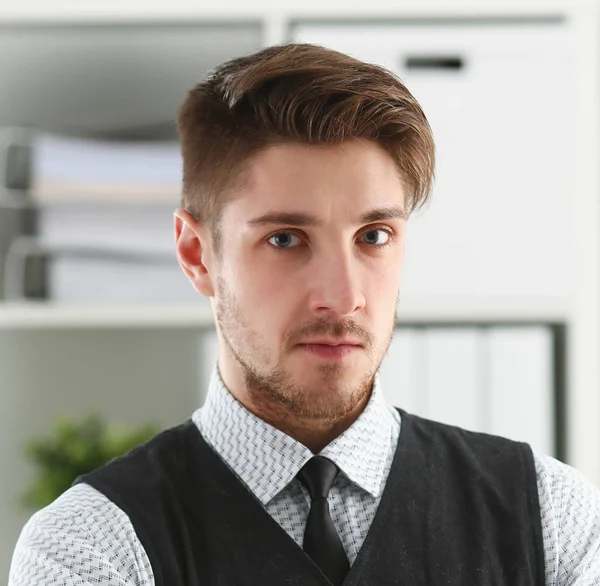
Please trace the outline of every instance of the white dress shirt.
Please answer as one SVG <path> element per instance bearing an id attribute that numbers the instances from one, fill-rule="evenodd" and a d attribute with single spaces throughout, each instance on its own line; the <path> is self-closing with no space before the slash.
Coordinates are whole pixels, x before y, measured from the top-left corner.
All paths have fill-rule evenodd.
<path id="1" fill-rule="evenodd" d="M 128 517 L 121 509 L 89 485 L 81 484 L 71 488 L 49 506 L 34 514 L 22 530 L 13 556 L 8 586 L 82 586 L 102 584 L 108 586 L 154 586 L 151 564 Z M 193 413 L 192 419 L 206 440 L 237 476 L 258 498 L 266 510 L 300 546 L 309 509 L 310 497 L 295 476 L 313 454 L 308 448 L 250 413 L 226 390 L 215 365 L 204 406 Z M 398 441 L 402 441 L 400 414 L 385 402 L 377 376 L 370 402 L 354 424 L 319 453 L 335 462 L 341 471 L 329 493 L 331 515 L 352 565 L 368 531 L 382 495 Z M 550 457 L 534 454 L 541 512 L 547 586 L 600 586 L 600 491 L 575 470 Z"/>

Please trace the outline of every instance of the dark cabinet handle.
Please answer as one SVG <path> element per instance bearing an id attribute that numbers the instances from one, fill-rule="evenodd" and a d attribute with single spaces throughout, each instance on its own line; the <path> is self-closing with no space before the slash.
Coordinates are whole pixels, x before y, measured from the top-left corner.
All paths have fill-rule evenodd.
<path id="1" fill-rule="evenodd" d="M 461 71 L 465 66 L 464 59 L 459 56 L 440 56 L 431 55 L 427 56 L 409 56 L 404 59 L 404 68 L 411 70 L 431 70 L 454 71 Z"/>

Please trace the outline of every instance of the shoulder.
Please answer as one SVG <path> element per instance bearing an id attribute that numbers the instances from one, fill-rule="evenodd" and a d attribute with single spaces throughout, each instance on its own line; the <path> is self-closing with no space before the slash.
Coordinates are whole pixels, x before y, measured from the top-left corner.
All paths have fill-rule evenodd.
<path id="1" fill-rule="evenodd" d="M 534 477 L 534 464 L 532 451 L 528 444 L 486 433 L 469 430 L 464 428 L 431 420 L 415 415 L 400 411 L 402 418 L 402 434 L 408 433 L 410 440 L 419 442 L 423 446 L 451 459 L 458 454 L 470 459 L 475 466 L 487 467 L 491 464 L 498 470 L 503 467 L 510 466 L 514 471 L 515 461 L 520 461 L 522 468 L 527 469 L 533 481 Z"/>
<path id="2" fill-rule="evenodd" d="M 600 489 L 589 481 L 583 474 L 574 468 L 551 457 L 535 453 L 534 457 L 536 469 L 538 486 L 541 499 L 547 507 L 551 508 L 557 521 L 566 521 L 571 517 L 577 517 L 579 526 L 588 524 L 590 529 L 595 528 L 600 533 Z M 563 523 L 562 528 L 566 529 Z"/>
<path id="3" fill-rule="evenodd" d="M 109 474 L 119 477 L 126 473 L 127 477 L 141 483 L 152 485 L 158 480 L 157 475 L 165 471 L 171 474 L 186 468 L 186 463 L 190 456 L 189 446 L 196 447 L 200 434 L 198 429 L 192 421 L 188 420 L 187 422 L 162 431 L 122 456 L 116 458 L 93 471 L 78 478 L 76 482 L 88 479 L 102 478 Z"/>
<path id="4" fill-rule="evenodd" d="M 543 531 L 547 562 L 547 584 L 571 584 L 575 578 L 581 578 L 581 585 L 600 583 L 600 489 L 594 485 L 576 469 L 549 456 L 534 454 L 535 461 Z"/>
<path id="5" fill-rule="evenodd" d="M 113 503 L 103 495 L 87 484 L 79 484 L 69 489 L 51 504 L 33 515 L 23 528 L 14 551 L 8 586 L 22 586 L 33 584 L 42 586 L 60 583 L 67 585 L 78 583 L 77 578 L 81 576 L 101 578 L 111 583 L 123 585 L 150 586 L 154 583 L 149 561 L 127 516 Z"/>
<path id="6" fill-rule="evenodd" d="M 125 454 L 116 458 L 92 471 L 78 477 L 74 482 L 75 487 L 81 483 L 89 485 L 105 496 L 130 518 L 132 524 L 141 532 L 146 520 L 155 525 L 155 513 L 168 502 L 173 491 L 185 490 L 189 477 L 189 471 L 198 465 L 201 460 L 198 450 L 202 445 L 201 436 L 195 424 L 191 420 L 183 424 L 164 430 Z M 141 541 L 147 544 L 146 535 L 141 534 Z"/>

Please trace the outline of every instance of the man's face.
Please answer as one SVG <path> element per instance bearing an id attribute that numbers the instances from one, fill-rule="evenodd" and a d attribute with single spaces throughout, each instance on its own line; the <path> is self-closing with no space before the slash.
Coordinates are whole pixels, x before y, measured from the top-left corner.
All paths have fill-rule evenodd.
<path id="1" fill-rule="evenodd" d="M 341 418 L 369 395 L 373 380 L 392 338 L 402 265 L 406 224 L 403 186 L 392 158 L 374 142 L 358 141 L 334 147 L 313 147 L 294 144 L 272 147 L 252 161 L 246 186 L 238 197 L 224 206 L 221 225 L 222 252 L 209 271 L 214 288 L 213 302 L 220 343 L 219 369 L 227 387 L 242 388 L 252 404 L 286 410 L 300 416 L 328 421 Z"/>

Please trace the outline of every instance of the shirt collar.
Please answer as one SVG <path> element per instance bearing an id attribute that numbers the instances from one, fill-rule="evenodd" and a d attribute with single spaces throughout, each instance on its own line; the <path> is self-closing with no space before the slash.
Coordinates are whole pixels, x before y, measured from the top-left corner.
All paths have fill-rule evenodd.
<path id="1" fill-rule="evenodd" d="M 210 381 L 205 404 L 193 414 L 192 418 L 205 439 L 264 505 L 265 505 L 292 481 L 302 467 L 313 455 L 306 446 L 260 419 L 238 402 L 225 386 L 215 364 Z M 392 427 L 398 424 L 384 398 L 380 386 L 378 373 L 369 402 L 354 424 L 322 450 L 319 454 L 332 460 L 349 479 L 373 496 L 378 497 L 383 489 L 385 466 L 391 446 Z"/>

